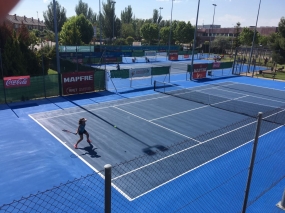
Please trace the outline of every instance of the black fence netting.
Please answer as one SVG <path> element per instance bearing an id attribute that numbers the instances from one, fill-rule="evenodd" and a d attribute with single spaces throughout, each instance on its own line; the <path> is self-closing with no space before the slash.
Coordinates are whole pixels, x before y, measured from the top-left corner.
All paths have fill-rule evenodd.
<path id="1" fill-rule="evenodd" d="M 285 119 L 285 106 L 278 106 L 278 107 L 267 105 L 259 104 L 247 101 L 240 100 L 243 96 L 231 99 L 227 97 L 210 94 L 205 92 L 191 89 L 187 89 L 179 87 L 179 86 L 162 82 L 155 81 L 154 88 L 155 91 L 159 92 L 176 97 L 195 102 L 207 105 L 224 110 L 244 115 L 249 116 L 256 118 L 258 112 L 263 112 L 263 120 L 264 120 L 282 125 L 284 125 Z"/>
<path id="2" fill-rule="evenodd" d="M 64 212 L 68 213 L 73 212 L 104 212 L 104 180 L 100 175 L 103 171 L 91 174 L 68 182 L 52 188 L 43 192 L 31 195 L 27 197 L 22 197 L 20 200 L 14 201 L 11 203 L 0 206 L 0 212 L 10 213 L 19 212 Z"/>
<path id="3" fill-rule="evenodd" d="M 253 144 L 258 120 L 250 117 L 243 120 L 193 138 L 182 141 L 167 147 L 161 145 L 155 146 L 155 150 L 145 155 L 136 157 L 132 160 L 112 166 L 112 185 L 111 206 L 112 212 L 241 212 L 243 205 Z M 73 180 L 59 186 L 1 206 L 0 211 L 5 213 L 14 212 L 104 212 L 105 205 L 104 194 L 104 181 L 105 171 L 103 171 Z M 254 165 L 247 208 L 263 208 L 264 202 L 255 202 L 283 180 L 285 175 L 284 160 L 285 145 L 282 141 L 281 126 L 277 124 L 262 120 L 256 158 Z"/>

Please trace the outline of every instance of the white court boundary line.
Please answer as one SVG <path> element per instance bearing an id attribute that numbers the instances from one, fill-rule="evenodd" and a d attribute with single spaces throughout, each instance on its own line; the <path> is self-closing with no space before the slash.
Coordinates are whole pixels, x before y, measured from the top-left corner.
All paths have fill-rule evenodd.
<path id="1" fill-rule="evenodd" d="M 242 84 L 254 87 L 266 88 L 267 89 L 279 91 L 285 92 L 284 90 L 278 89 L 267 87 L 262 86 L 252 85 L 244 83 L 237 82 L 231 81 L 227 81 L 230 82 L 233 84 Z"/>
<path id="2" fill-rule="evenodd" d="M 247 95 L 244 96 L 243 96 L 233 99 L 231 99 L 224 101 L 209 105 L 207 105 L 200 107 L 185 111 L 183 111 L 179 113 L 170 114 L 170 115 L 161 117 L 154 119 L 148 121 L 150 121 L 157 120 L 173 116 L 184 113 L 191 111 L 197 110 L 202 108 L 209 107 L 213 105 L 219 104 L 232 101 L 235 100 L 237 100 L 241 98 L 247 97 Z M 219 109 L 222 110 L 224 109 Z M 185 94 L 184 92 L 183 94 Z M 174 97 L 176 97 L 175 95 Z M 222 95 L 221 97 L 223 97 Z M 195 102 L 194 100 L 193 102 Z M 234 111 L 233 113 L 235 113 Z"/>
<path id="3" fill-rule="evenodd" d="M 30 115 L 28 116 L 35 121 L 38 124 L 45 130 L 50 134 L 58 141 L 64 146 L 72 153 L 88 166 L 94 171 L 103 179 L 105 179 L 105 176 L 102 174 L 89 163 L 83 158 L 67 145 L 66 142 L 64 142 L 61 140 L 50 131 L 44 126 L 40 123 L 34 118 Z M 129 200 L 131 199 L 128 195 L 124 193 L 121 189 L 114 184 L 112 182 L 112 186 L 125 197 Z"/>
<path id="4" fill-rule="evenodd" d="M 266 98 L 265 97 L 261 97 L 250 95 L 247 96 L 253 97 L 259 99 L 269 100 L 269 101 L 282 103 L 285 104 L 285 102 L 280 101 Z M 214 89 L 228 92 L 230 92 L 224 89 L 216 88 Z M 232 91 L 229 93 L 234 93 L 243 95 L 243 93 L 239 92 L 232 92 Z"/>
<path id="5" fill-rule="evenodd" d="M 90 111 L 94 111 L 109 108 L 116 106 L 127 105 L 131 104 L 136 103 L 153 100 L 157 100 L 163 98 L 169 98 L 169 96 L 160 96 L 158 97 L 141 100 L 133 101 L 126 103 L 119 104 L 115 104 L 112 106 L 99 107 L 95 109 L 87 109 Z M 37 118 L 37 120 L 43 120 L 53 118 L 61 117 L 63 116 L 75 114 L 82 113 L 86 112 L 86 110 L 82 110 L 84 111 L 73 112 L 69 113 L 68 112 L 62 115 L 59 115 L 42 118 Z M 127 99 L 119 99 L 121 100 L 110 101 L 102 102 L 105 103 L 117 102 L 122 101 Z M 93 106 L 97 106 L 101 103 L 96 103 L 98 104 L 89 104 L 82 106 L 84 107 Z M 74 109 L 80 109 L 80 107 L 76 106 L 72 107 L 67 108 L 67 110 Z M 52 112 L 61 111 L 63 110 L 61 109 L 58 109 L 54 110 L 48 111 L 48 113 Z M 193 87 L 190 88 L 206 87 L 210 85 L 202 85 L 201 86 Z M 39 112 L 38 113 L 34 113 L 31 115 L 43 114 L 47 112 Z M 150 95 L 143 95 L 146 96 L 158 96 L 158 94 L 152 94 Z M 210 89 L 208 88 L 204 88 L 204 89 L 197 90 L 195 91 L 200 91 Z M 137 97 L 131 97 L 134 98 L 139 98 Z M 142 97 L 144 96 L 140 96 L 138 97 Z M 215 84 L 210 84 L 213 85 Z M 183 88 L 186 89 L 188 88 Z"/>
<path id="6" fill-rule="evenodd" d="M 147 121 L 147 122 L 160 127 L 169 131 L 177 134 L 187 138 L 190 139 L 191 139 L 198 143 L 202 143 L 201 142 L 195 139 L 180 133 L 168 128 L 158 124 L 152 122 L 148 120 L 136 115 L 125 110 L 119 108 L 115 106 L 112 108 L 115 108 L 119 110 L 129 114 L 142 120 Z"/>

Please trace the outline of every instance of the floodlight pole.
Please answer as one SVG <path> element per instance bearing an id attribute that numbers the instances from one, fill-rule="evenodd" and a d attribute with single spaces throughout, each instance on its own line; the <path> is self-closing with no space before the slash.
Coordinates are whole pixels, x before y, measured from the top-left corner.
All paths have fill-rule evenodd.
<path id="1" fill-rule="evenodd" d="M 172 0 L 171 14 L 170 30 L 169 35 L 169 44 L 168 55 L 169 57 L 170 50 L 171 38 L 172 24 L 172 19 L 173 5 L 173 1 L 175 0 Z"/>
<path id="2" fill-rule="evenodd" d="M 251 50 L 250 55 L 248 70 L 247 69 L 248 73 L 250 70 L 251 62 L 252 58 L 253 48 L 255 40 L 257 28 L 257 26 L 259 15 L 260 8 L 261 2 L 261 0 L 259 1 L 259 5 L 258 12 L 256 22 L 254 34 L 252 42 Z M 252 78 L 254 75 L 254 71 L 253 69 Z"/>
<path id="3" fill-rule="evenodd" d="M 101 45 L 102 37 L 102 33 L 101 24 L 102 26 L 101 21 L 101 1 L 99 0 L 99 15 L 100 29 L 100 53 L 101 51 Z"/>
<path id="4" fill-rule="evenodd" d="M 114 38 L 114 28 L 115 14 L 115 10 L 114 6 L 116 2 L 115 1 L 111 1 L 111 3 L 113 6 L 113 35 L 112 42 Z"/>
<path id="5" fill-rule="evenodd" d="M 160 43 L 160 31 L 159 22 L 158 24 L 158 31 L 159 29 L 158 36 L 158 46 Z M 164 7 L 159 7 L 160 13 L 159 17 L 161 17 L 161 11 L 163 8 Z"/>
<path id="6" fill-rule="evenodd" d="M 57 20 L 56 6 L 56 2 L 57 1 L 53 0 L 53 8 L 54 24 L 55 37 L 56 43 L 56 53 L 57 69 L 58 75 L 59 91 L 59 95 L 62 96 L 61 78 L 60 65 L 59 54 L 58 37 Z"/>
<path id="7" fill-rule="evenodd" d="M 215 7 L 218 5 L 216 4 L 212 4 L 214 7 L 214 12 L 213 17 L 212 28 L 210 37 L 209 48 L 209 58 L 210 56 L 211 42 L 211 40 L 213 32 L 214 19 L 215 15 Z"/>
<path id="8" fill-rule="evenodd" d="M 194 35 L 194 39 L 192 47 L 192 52 L 191 67 L 191 71 L 190 78 L 192 81 L 192 78 L 194 70 L 194 53 L 196 41 L 197 28 L 199 13 L 200 0 L 198 0 L 197 14 L 196 19 L 196 23 Z"/>

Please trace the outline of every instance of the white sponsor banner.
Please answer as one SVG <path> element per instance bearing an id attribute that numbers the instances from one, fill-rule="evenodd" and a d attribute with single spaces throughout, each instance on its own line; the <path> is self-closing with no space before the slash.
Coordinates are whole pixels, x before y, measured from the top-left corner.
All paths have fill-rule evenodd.
<path id="1" fill-rule="evenodd" d="M 133 46 L 141 46 L 141 42 L 133 42 Z"/>
<path id="2" fill-rule="evenodd" d="M 157 54 L 156 52 L 157 56 L 167 56 L 167 52 L 157 52 Z"/>
<path id="3" fill-rule="evenodd" d="M 145 51 L 145 56 L 156 56 L 156 51 Z"/>
<path id="4" fill-rule="evenodd" d="M 129 77 L 131 78 L 146 77 L 150 77 L 151 75 L 151 68 L 136 68 L 134 69 L 130 69 L 129 72 Z"/>

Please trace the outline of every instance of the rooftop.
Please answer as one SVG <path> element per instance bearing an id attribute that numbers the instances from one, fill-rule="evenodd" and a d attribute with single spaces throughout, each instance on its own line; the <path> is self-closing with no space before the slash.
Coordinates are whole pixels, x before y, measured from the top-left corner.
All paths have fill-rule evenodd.
<path id="1" fill-rule="evenodd" d="M 5 18 L 15 24 L 22 24 L 23 21 L 23 24 L 30 25 L 34 25 L 41 26 L 45 27 L 45 26 L 44 22 L 39 20 L 40 19 L 34 19 L 33 17 L 29 18 L 25 16 L 24 17 L 18 16 L 15 14 L 13 15 L 9 15 Z"/>

